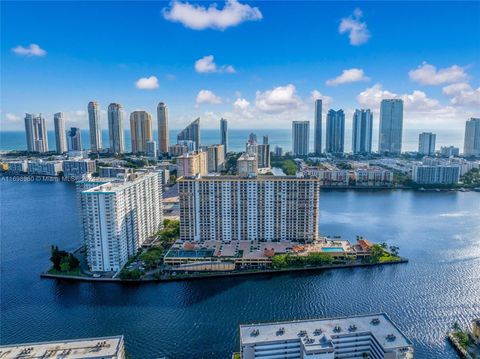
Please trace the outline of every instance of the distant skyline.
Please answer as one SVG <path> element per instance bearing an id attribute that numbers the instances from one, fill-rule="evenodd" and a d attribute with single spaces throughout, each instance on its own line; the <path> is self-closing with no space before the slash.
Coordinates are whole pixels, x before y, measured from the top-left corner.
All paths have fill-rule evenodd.
<path id="1" fill-rule="evenodd" d="M 64 112 L 66 127 L 88 128 L 88 103 L 95 100 L 100 104 L 101 129 L 108 129 L 106 111 L 110 102 L 120 103 L 125 110 L 124 127 L 129 128 L 128 115 L 135 110 L 147 110 L 155 119 L 157 102 L 165 102 L 169 109 L 169 128 L 180 129 L 200 116 L 203 128 L 219 128 L 220 118 L 227 118 L 230 128 L 291 128 L 292 122 L 308 120 L 313 129 L 315 98 L 323 99 L 323 124 L 329 108 L 345 110 L 345 128 L 351 129 L 354 109 L 372 108 L 374 137 L 378 130 L 380 101 L 384 98 L 402 98 L 404 102 L 404 129 L 434 132 L 438 129 L 463 129 L 468 118 L 480 116 L 480 2 L 336 2 L 246 2 L 231 0 L 226 3 L 193 2 L 3 2 L 1 16 L 1 130 L 24 130 L 24 113 L 43 113 L 49 130 L 53 130 L 53 113 Z"/>

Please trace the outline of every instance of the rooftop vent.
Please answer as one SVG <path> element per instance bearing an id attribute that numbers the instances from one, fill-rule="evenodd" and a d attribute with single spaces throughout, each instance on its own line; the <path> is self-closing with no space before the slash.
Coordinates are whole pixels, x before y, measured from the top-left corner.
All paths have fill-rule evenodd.
<path id="1" fill-rule="evenodd" d="M 387 335 L 386 339 L 388 340 L 386 341 L 392 342 L 396 340 L 396 336 L 393 334 L 389 334 L 390 335 Z"/>
<path id="2" fill-rule="evenodd" d="M 319 328 L 318 328 L 314 330 L 314 335 L 320 335 L 322 332 L 323 331 Z"/>
<path id="3" fill-rule="evenodd" d="M 370 323 L 373 325 L 378 325 L 380 324 L 380 320 L 377 318 L 373 318 Z"/>
<path id="4" fill-rule="evenodd" d="M 252 329 L 251 336 L 257 336 L 259 335 L 259 331 L 258 329 L 254 329 L 253 331 Z"/>
<path id="5" fill-rule="evenodd" d="M 298 336 L 302 337 L 306 335 L 307 334 L 306 330 L 301 330 L 298 334 Z"/>
<path id="6" fill-rule="evenodd" d="M 284 334 L 285 332 L 285 331 L 284 327 L 281 327 L 277 330 L 276 335 L 279 336 L 280 336 Z"/>
<path id="7" fill-rule="evenodd" d="M 333 330 L 336 334 L 337 333 L 341 332 L 342 329 L 341 328 L 339 325 L 336 325 Z"/>
<path id="8" fill-rule="evenodd" d="M 351 332 L 353 332 L 357 330 L 357 326 L 353 324 L 349 326 L 348 330 Z"/>

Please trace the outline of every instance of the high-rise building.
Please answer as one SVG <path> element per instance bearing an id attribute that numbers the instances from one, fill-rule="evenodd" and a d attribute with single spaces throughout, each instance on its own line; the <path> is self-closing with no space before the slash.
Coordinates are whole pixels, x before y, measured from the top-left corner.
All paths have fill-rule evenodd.
<path id="1" fill-rule="evenodd" d="M 379 144 L 379 152 L 383 153 L 400 154 L 402 145 L 403 117 L 403 100 L 399 99 L 385 99 L 381 101 L 380 112 Z"/>
<path id="2" fill-rule="evenodd" d="M 109 131 L 110 153 L 125 153 L 124 127 L 123 123 L 124 119 L 123 107 L 119 104 L 115 103 L 111 103 L 108 108 L 108 125 Z"/>
<path id="3" fill-rule="evenodd" d="M 283 155 L 283 151 L 282 147 L 281 147 L 277 145 L 276 145 L 274 149 L 275 156 L 280 157 Z"/>
<path id="4" fill-rule="evenodd" d="M 65 120 L 63 114 L 63 112 L 59 112 L 54 114 L 54 124 L 56 144 L 56 150 L 58 154 L 66 153 L 67 149 L 66 133 L 65 126 Z"/>
<path id="5" fill-rule="evenodd" d="M 448 157 L 458 157 L 460 153 L 460 149 L 458 147 L 450 146 L 442 146 L 440 150 L 440 154 L 443 156 Z"/>
<path id="6" fill-rule="evenodd" d="M 228 147 L 228 122 L 226 119 L 222 118 L 221 117 L 220 124 L 220 131 L 221 143 L 224 147 L 224 155 L 225 159 L 227 157 Z"/>
<path id="7" fill-rule="evenodd" d="M 316 179 L 281 176 L 252 176 L 248 177 L 232 176 L 208 176 L 192 178 L 182 178 L 178 180 L 179 188 L 180 214 L 180 239 L 186 241 L 194 241 L 217 240 L 225 241 L 238 240 L 279 241 L 287 240 L 299 242 L 309 242 L 317 239 L 318 233 L 319 198 L 319 181 Z"/>
<path id="8" fill-rule="evenodd" d="M 88 103 L 89 126 L 90 138 L 90 150 L 93 152 L 99 152 L 102 148 L 102 139 L 100 123 L 100 109 L 98 103 L 94 101 Z"/>
<path id="9" fill-rule="evenodd" d="M 292 121 L 292 128 L 293 146 L 292 150 L 294 155 L 301 156 L 307 156 L 309 151 L 309 121 Z"/>
<path id="10" fill-rule="evenodd" d="M 29 152 L 48 152 L 48 142 L 47 131 L 45 123 L 45 118 L 41 114 L 37 115 L 27 113 L 25 116 L 25 125 L 27 144 L 27 148 Z"/>
<path id="11" fill-rule="evenodd" d="M 355 154 L 366 154 L 371 153 L 372 149 L 372 137 L 373 119 L 373 115 L 370 109 L 356 109 L 353 118 L 352 145 L 352 152 Z"/>
<path id="12" fill-rule="evenodd" d="M 199 175 L 203 176 L 208 174 L 208 153 L 204 151 L 199 151 L 195 152 L 190 152 L 177 157 L 177 177 L 189 177 Z"/>
<path id="13" fill-rule="evenodd" d="M 152 123 L 152 116 L 148 112 L 144 111 L 133 111 L 130 116 L 130 129 L 131 135 L 132 153 L 147 153 L 147 142 L 153 140 Z"/>
<path id="14" fill-rule="evenodd" d="M 76 127 L 71 127 L 67 134 L 68 151 L 82 151 L 81 131 L 80 128 Z"/>
<path id="15" fill-rule="evenodd" d="M 320 99 L 316 99 L 315 102 L 314 126 L 314 151 L 315 155 L 320 155 L 322 152 L 322 100 Z"/>
<path id="16" fill-rule="evenodd" d="M 146 155 L 149 157 L 153 158 L 157 158 L 158 154 L 157 145 L 156 141 L 152 141 L 154 140 L 150 141 L 147 141 L 146 144 Z"/>
<path id="17" fill-rule="evenodd" d="M 218 145 L 209 145 L 207 149 L 208 167 L 208 172 L 210 173 L 215 172 L 219 172 L 223 170 L 225 165 L 224 149 L 224 145 L 220 144 L 216 144 Z"/>
<path id="18" fill-rule="evenodd" d="M 472 118 L 466 122 L 464 144 L 464 151 L 463 156 L 480 156 L 480 118 Z"/>
<path id="19" fill-rule="evenodd" d="M 169 146 L 169 136 L 168 129 L 169 131 L 168 122 L 168 108 L 164 102 L 160 102 L 157 107 L 158 143 L 158 149 L 160 153 L 167 153 Z"/>
<path id="20" fill-rule="evenodd" d="M 271 166 L 271 162 L 270 145 L 267 143 L 263 143 L 265 144 L 261 144 L 257 145 L 257 159 L 258 167 L 259 169 L 264 168 L 270 168 Z M 264 138 L 265 140 L 265 135 Z"/>
<path id="21" fill-rule="evenodd" d="M 243 153 L 237 160 L 237 172 L 239 176 L 246 176 L 254 174 L 256 174 L 258 169 L 258 161 L 256 155 L 247 153 Z"/>
<path id="22" fill-rule="evenodd" d="M 80 194 L 83 234 L 87 252 L 87 261 L 91 271 L 108 272 L 119 271 L 125 264 L 131 256 L 135 255 L 140 247 L 148 237 L 156 233 L 161 227 L 163 217 L 162 210 L 160 176 L 158 172 L 149 172 L 141 174 L 131 174 L 129 178 L 114 180 L 110 182 L 83 182 L 77 183 L 77 188 Z"/>
<path id="23" fill-rule="evenodd" d="M 262 144 L 269 144 L 269 139 L 268 135 L 264 135 L 263 138 Z"/>
<path id="24" fill-rule="evenodd" d="M 344 145 L 345 123 L 345 118 L 344 111 L 341 109 L 337 111 L 330 109 L 327 114 L 326 123 L 326 153 L 340 154 L 344 153 Z"/>
<path id="25" fill-rule="evenodd" d="M 429 132 L 424 132 L 419 134 L 419 138 L 418 151 L 419 154 L 429 155 L 433 155 L 435 152 L 435 150 L 436 134 Z"/>
<path id="26" fill-rule="evenodd" d="M 455 184 L 459 182 L 460 176 L 460 167 L 457 165 L 451 165 L 447 164 L 445 165 L 424 165 L 416 166 L 416 165 L 412 167 L 412 180 L 419 184 Z"/>
<path id="27" fill-rule="evenodd" d="M 253 132 L 249 134 L 248 142 L 252 144 L 256 144 L 257 142 L 257 135 Z"/>
<path id="28" fill-rule="evenodd" d="M 414 345 L 398 328 L 385 313 L 347 317 L 315 319 L 294 321 L 243 325 L 240 326 L 240 359 L 279 359 L 296 358 L 301 359 L 316 358 L 320 359 L 347 358 L 408 359 L 414 359 Z"/>
<path id="29" fill-rule="evenodd" d="M 200 146 L 200 118 L 198 118 L 191 123 L 177 135 L 177 142 L 183 140 L 191 140 L 195 142 L 195 150 L 198 150 Z"/>

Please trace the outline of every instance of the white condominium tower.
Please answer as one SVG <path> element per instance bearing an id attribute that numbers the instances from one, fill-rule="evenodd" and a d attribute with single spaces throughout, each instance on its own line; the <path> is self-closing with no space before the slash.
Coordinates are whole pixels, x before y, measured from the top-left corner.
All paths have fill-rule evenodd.
<path id="1" fill-rule="evenodd" d="M 315 102 L 314 128 L 314 152 L 317 156 L 318 155 L 322 153 L 322 100 L 320 99 L 316 99 Z"/>
<path id="2" fill-rule="evenodd" d="M 161 227 L 163 217 L 162 210 L 160 176 L 159 172 L 149 172 L 142 174 L 132 174 L 129 178 L 110 182 L 79 182 L 77 187 L 80 194 L 83 232 L 84 239 L 87 251 L 87 261 L 91 271 L 119 271 L 132 255 L 136 254 L 138 249 L 146 239 L 156 233 Z"/>
<path id="3" fill-rule="evenodd" d="M 187 177 L 199 175 L 208 175 L 208 153 L 205 151 L 199 151 L 197 152 L 189 152 L 177 157 L 177 177 Z"/>
<path id="4" fill-rule="evenodd" d="M 292 131 L 293 143 L 292 150 L 294 155 L 303 156 L 308 155 L 309 147 L 309 121 L 292 121 Z"/>
<path id="5" fill-rule="evenodd" d="M 177 135 L 177 143 L 180 143 L 180 141 L 190 140 L 194 142 L 195 144 L 195 150 L 198 150 L 200 146 L 200 118 L 198 118 L 191 123 Z"/>
<path id="6" fill-rule="evenodd" d="M 59 112 L 54 114 L 54 125 L 56 144 L 56 150 L 58 154 L 66 153 L 67 149 L 66 135 L 65 124 L 65 120 L 63 114 L 63 112 Z"/>
<path id="7" fill-rule="evenodd" d="M 227 155 L 226 157 L 228 150 L 228 122 L 226 119 L 222 118 L 221 117 L 220 124 L 220 131 L 221 143 L 224 147 L 224 156 L 226 159 Z"/>
<path id="8" fill-rule="evenodd" d="M 330 109 L 327 114 L 326 125 L 326 152 L 329 153 L 341 154 L 344 153 L 344 145 L 345 123 L 345 118 L 344 111 L 341 109 L 337 111 Z"/>
<path id="9" fill-rule="evenodd" d="M 352 145 L 352 152 L 355 154 L 367 154 L 371 153 L 372 149 L 372 137 L 373 119 L 373 115 L 370 109 L 356 109 L 353 118 Z"/>
<path id="10" fill-rule="evenodd" d="M 434 133 L 428 132 L 424 132 L 419 135 L 419 139 L 418 150 L 419 154 L 429 155 L 433 155 L 435 152 L 435 148 L 436 136 Z"/>
<path id="11" fill-rule="evenodd" d="M 381 101 L 380 112 L 379 144 L 379 152 L 383 153 L 400 154 L 402 145 L 403 117 L 403 100 L 399 99 L 385 99 Z"/>
<path id="12" fill-rule="evenodd" d="M 164 102 L 160 102 L 157 107 L 158 142 L 158 149 L 160 153 L 167 153 L 169 148 L 168 119 L 168 108 Z"/>
<path id="13" fill-rule="evenodd" d="M 67 133 L 68 150 L 71 151 L 82 151 L 82 147 L 81 134 L 80 128 L 75 127 L 71 127 L 69 131 Z"/>
<path id="14" fill-rule="evenodd" d="M 48 152 L 48 144 L 47 131 L 45 123 L 45 118 L 41 114 L 37 115 L 27 113 L 25 116 L 25 127 L 27 143 L 27 148 L 29 152 Z"/>
<path id="15" fill-rule="evenodd" d="M 94 101 L 90 101 L 88 105 L 89 126 L 90 138 L 90 150 L 93 152 L 98 152 L 102 147 L 102 141 L 100 123 L 100 109 L 98 103 Z"/>
<path id="16" fill-rule="evenodd" d="M 153 137 L 152 128 L 152 116 L 148 112 L 144 111 L 133 111 L 130 116 L 130 127 L 131 135 L 132 153 L 147 153 L 147 142 L 152 141 Z"/>
<path id="17" fill-rule="evenodd" d="M 266 176 L 257 177 L 219 176 L 211 176 L 191 178 L 182 178 L 178 179 L 179 189 L 180 213 L 180 239 L 191 241 L 220 240 L 222 241 L 243 240 L 277 241 L 286 240 L 302 242 L 308 242 L 317 239 L 319 207 L 319 180 L 311 178 L 301 178 L 282 176 Z"/>
<path id="18" fill-rule="evenodd" d="M 224 149 L 224 145 L 220 144 L 215 144 L 217 145 L 209 145 L 207 148 L 208 170 L 208 172 L 213 172 L 211 173 L 220 172 L 224 169 L 225 163 L 225 159 L 224 155 L 225 153 Z"/>
<path id="19" fill-rule="evenodd" d="M 123 109 L 121 105 L 116 103 L 111 103 L 108 108 L 108 127 L 109 131 L 110 153 L 125 153 L 124 129 L 123 124 L 124 118 Z"/>
<path id="20" fill-rule="evenodd" d="M 480 156 L 480 118 L 472 118 L 466 122 L 464 144 L 464 156 Z"/>

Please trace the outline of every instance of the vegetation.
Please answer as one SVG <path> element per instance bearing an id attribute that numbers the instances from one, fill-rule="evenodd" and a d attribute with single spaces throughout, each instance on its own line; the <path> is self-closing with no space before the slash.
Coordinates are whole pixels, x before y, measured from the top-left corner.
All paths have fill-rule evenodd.
<path id="1" fill-rule="evenodd" d="M 158 267 L 161 263 L 164 250 L 162 247 L 152 247 L 140 255 L 140 259 L 144 262 L 146 267 L 149 268 L 154 268 Z"/>
<path id="2" fill-rule="evenodd" d="M 390 246 L 390 251 L 387 251 L 386 248 L 387 246 L 385 242 L 381 244 L 375 244 L 372 246 L 370 256 L 364 260 L 369 263 L 379 263 L 392 262 L 400 260 L 398 253 L 399 247 L 394 246 Z"/>
<path id="3" fill-rule="evenodd" d="M 79 266 L 80 262 L 73 254 L 62 250 L 59 250 L 57 246 L 51 245 L 51 255 L 50 260 L 53 265 L 53 269 L 58 272 L 65 273 L 74 271 L 79 270 Z"/>
<path id="4" fill-rule="evenodd" d="M 292 160 L 293 159 L 276 157 L 272 159 L 272 164 L 271 162 L 272 167 L 277 167 L 281 168 L 286 175 L 295 175 L 297 171 L 297 164 Z"/>
<path id="5" fill-rule="evenodd" d="M 145 272 L 137 268 L 130 270 L 126 269 L 122 269 L 122 270 L 119 275 L 121 279 L 132 280 L 137 280 L 141 278 L 145 273 Z"/>
<path id="6" fill-rule="evenodd" d="M 343 170 L 352 170 L 353 168 L 351 164 L 345 162 L 341 162 L 337 164 L 336 163 L 337 168 Z"/>
<path id="7" fill-rule="evenodd" d="M 330 255 L 322 253 L 311 253 L 306 256 L 301 256 L 289 254 L 281 254 L 273 256 L 272 261 L 272 266 L 277 269 L 292 267 L 313 266 L 317 266 L 331 264 L 333 263 L 333 259 Z"/>
<path id="8" fill-rule="evenodd" d="M 480 169 L 475 168 L 466 173 L 461 179 L 461 181 L 465 187 L 475 187 L 480 186 Z"/>
<path id="9" fill-rule="evenodd" d="M 228 174 L 232 174 L 236 171 L 236 167 L 237 161 L 241 154 L 242 153 L 228 152 L 227 155 L 225 162 L 225 168 L 223 172 L 223 173 Z"/>

